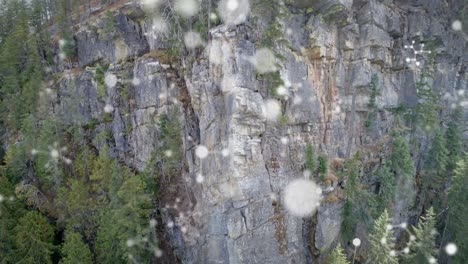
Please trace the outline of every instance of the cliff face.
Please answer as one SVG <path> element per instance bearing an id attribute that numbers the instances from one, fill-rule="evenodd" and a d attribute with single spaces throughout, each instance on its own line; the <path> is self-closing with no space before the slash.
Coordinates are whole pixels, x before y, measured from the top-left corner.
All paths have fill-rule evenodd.
<path id="1" fill-rule="evenodd" d="M 367 174 L 372 171 L 372 165 L 389 154 L 388 137 L 397 124 L 391 110 L 402 104 L 414 106 L 418 100 L 416 84 L 421 71 L 419 67 L 409 67 L 405 60 L 411 54 L 403 47 L 412 43 L 434 43 L 436 55 L 433 88 L 442 95 L 442 103 L 449 112 L 457 91 L 466 89 L 468 81 L 466 39 L 451 30 L 453 17 L 464 1 L 360 1 L 354 0 L 304 1 L 288 1 L 283 15 L 277 18 L 285 43 L 274 40 L 274 50 L 278 55 L 279 73 L 288 91 L 287 97 L 274 97 L 264 78 L 251 61 L 260 47 L 258 30 L 264 30 L 271 21 L 258 16 L 255 24 L 252 19 L 236 26 L 219 25 L 210 29 L 208 45 L 175 59 L 164 50 L 171 47 L 166 38 L 152 35 L 153 21 L 145 19 L 138 3 L 131 2 L 117 7 L 116 27 L 111 34 L 95 31 L 103 17 L 94 17 L 77 26 L 75 37 L 78 61 L 72 70 L 65 63 L 58 68 L 64 73 L 57 85 L 58 94 L 51 111 L 64 114 L 64 119 L 90 127 L 90 136 L 107 129 L 112 132 L 109 142 L 115 157 L 142 172 L 159 142 L 160 132 L 155 119 L 175 108 L 183 125 L 184 168 L 170 186 L 161 186 L 161 205 L 179 203 L 178 209 L 162 209 L 162 226 L 175 221 L 175 227 L 163 227 L 166 241 L 170 244 L 179 260 L 184 263 L 309 263 L 321 259 L 338 239 L 342 218 L 342 189 L 347 186 L 338 180 L 331 167 L 325 181 L 320 182 L 324 196 L 315 216 L 301 219 L 288 214 L 282 203 L 283 189 L 292 180 L 302 177 L 308 144 L 329 158 L 330 167 L 339 164 L 359 149 L 369 162 Z M 395 223 L 411 220 L 420 214 L 421 206 L 409 210 L 408 200 L 402 199 L 396 204 Z M 117 77 L 116 85 L 106 85 L 103 92 L 96 80 L 96 62 L 111 62 L 106 74 Z M 364 125 L 369 114 L 370 86 L 373 79 L 377 82 L 376 115 L 369 129 Z M 274 100 L 281 105 L 281 120 L 268 120 L 268 100 Z M 194 154 L 198 144 L 210 150 L 207 158 L 201 159 Z M 413 151 L 413 158 L 418 164 L 427 147 L 423 145 Z M 110 114 L 105 113 L 105 105 L 112 106 Z M 98 149 L 101 143 L 96 139 L 94 143 Z"/>

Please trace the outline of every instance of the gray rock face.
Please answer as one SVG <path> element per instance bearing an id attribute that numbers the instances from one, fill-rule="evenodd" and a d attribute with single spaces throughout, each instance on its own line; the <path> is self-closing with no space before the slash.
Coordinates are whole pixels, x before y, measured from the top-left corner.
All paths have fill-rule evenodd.
<path id="1" fill-rule="evenodd" d="M 302 219 L 289 214 L 283 203 L 283 190 L 288 183 L 303 176 L 306 148 L 308 144 L 338 163 L 358 150 L 385 143 L 385 137 L 394 127 L 394 118 L 390 110 L 402 103 L 411 106 L 417 103 L 416 81 L 419 75 L 419 69 L 409 69 L 404 62 L 408 52 L 402 47 L 415 39 L 428 42 L 442 40 L 442 44 L 437 47 L 436 69 L 433 86 L 443 94 L 450 94 L 442 103 L 449 106 L 458 90 L 467 89 L 466 61 L 467 47 L 464 38 L 449 30 L 451 13 L 456 7 L 446 7 L 423 1 L 416 5 L 390 1 L 293 1 L 297 7 L 313 7 L 312 15 L 293 14 L 282 21 L 290 35 L 288 47 L 278 45 L 277 50 L 284 58 L 278 71 L 288 89 L 288 99 L 272 98 L 269 88 L 259 78 L 251 58 L 259 48 L 255 38 L 255 29 L 251 24 L 234 27 L 219 26 L 210 30 L 210 45 L 185 69 L 168 65 L 162 59 L 145 56 L 129 63 L 117 62 L 151 51 L 167 47 L 163 40 L 144 37 L 151 27 L 151 22 L 137 23 L 124 13 L 118 15 L 115 39 L 107 39 L 87 27 L 75 34 L 80 68 L 102 60 L 117 64 L 108 71 L 119 77 L 117 87 L 107 87 L 105 98 L 99 98 L 94 73 L 91 68 L 60 82 L 60 109 L 77 108 L 81 122 L 88 125 L 93 119 L 102 120 L 104 105 L 113 104 L 112 121 L 108 123 L 100 122 L 95 129 L 96 133 L 105 126 L 111 126 L 114 151 L 123 161 L 140 171 L 144 169 L 158 141 L 157 118 L 171 107 L 179 107 L 184 126 L 184 144 L 186 169 L 179 178 L 193 196 L 194 208 L 189 217 L 187 230 L 168 229 L 169 238 L 179 259 L 184 263 L 314 263 L 330 250 L 339 237 L 342 215 L 341 188 L 333 174 L 320 184 L 322 188 L 332 190 L 323 194 L 325 200 L 313 217 Z M 369 86 L 374 75 L 378 77 L 377 116 L 370 133 L 364 126 L 369 110 Z M 266 118 L 268 113 L 264 103 L 271 99 L 281 104 L 283 121 L 272 121 Z M 395 222 L 405 221 L 409 216 L 407 201 L 402 200 L 400 214 L 395 216 Z M 198 159 L 193 151 L 198 144 L 206 146 L 210 153 L 207 159 Z M 189 98 L 183 103 L 174 100 L 183 88 Z M 195 182 L 198 173 L 203 176 L 203 183 Z M 167 213 L 164 222 L 174 217 Z M 71 97 L 78 98 L 78 102 L 71 102 Z M 375 155 L 387 155 L 386 150 Z M 69 115 L 70 122 L 76 118 Z"/>

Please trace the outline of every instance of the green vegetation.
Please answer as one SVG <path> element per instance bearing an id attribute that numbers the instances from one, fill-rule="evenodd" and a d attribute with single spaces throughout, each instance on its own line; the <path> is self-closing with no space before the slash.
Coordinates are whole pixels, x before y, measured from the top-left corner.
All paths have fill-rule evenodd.
<path id="1" fill-rule="evenodd" d="M 312 145 L 310 144 L 308 144 L 306 148 L 306 155 L 305 168 L 311 172 L 311 173 L 315 172 L 316 168 L 316 159 L 314 149 Z"/>
<path id="2" fill-rule="evenodd" d="M 326 261 L 327 264 L 349 264 L 351 263 L 347 260 L 345 255 L 343 249 L 340 244 L 338 244 L 331 253 L 328 257 Z"/>
<path id="3" fill-rule="evenodd" d="M 358 223 L 362 224 L 366 227 L 371 225 L 373 218 L 372 213 L 375 208 L 375 198 L 373 194 L 369 192 L 365 185 L 361 184 L 362 162 L 358 152 L 355 156 L 346 161 L 342 173 L 342 178 L 346 180 L 346 185 L 344 191 L 346 199 L 344 206 L 343 212 L 342 235 L 343 241 L 350 241 L 354 236 Z"/>
<path id="4" fill-rule="evenodd" d="M 433 208 L 427 210 L 425 217 L 421 216 L 420 222 L 418 224 L 414 229 L 415 243 L 411 243 L 409 247 L 410 253 L 404 257 L 405 263 L 422 263 L 427 262 L 430 258 L 434 258 L 437 256 L 436 239 L 437 233 L 435 230 L 435 223 L 436 225 L 435 214 Z"/>
<path id="5" fill-rule="evenodd" d="M 65 236 L 65 241 L 61 248 L 61 253 L 63 257 L 60 262 L 60 264 L 89 264 L 93 263 L 92 254 L 88 246 L 82 239 L 81 235 L 76 232 L 68 232 Z"/>
<path id="6" fill-rule="evenodd" d="M 95 77 L 94 77 L 97 84 L 97 94 L 100 99 L 105 98 L 106 94 L 105 78 L 105 74 L 108 68 L 108 65 L 102 66 L 98 64 L 95 70 Z"/>
<path id="7" fill-rule="evenodd" d="M 466 155 L 458 161 L 451 187 L 449 188 L 448 199 L 448 215 L 446 221 L 446 229 L 447 233 L 443 237 L 447 239 L 442 242 L 447 242 L 447 241 L 455 243 L 459 249 L 464 249 L 468 247 L 468 229 L 466 225 L 466 220 L 468 216 L 468 207 L 466 206 L 468 203 L 468 155 Z M 464 250 L 459 250 L 457 254 L 453 258 L 454 263 L 468 263 L 468 251 Z"/>
<path id="8" fill-rule="evenodd" d="M 386 264 L 397 264 L 398 262 L 396 254 L 391 254 L 395 247 L 395 240 L 393 230 L 388 228 L 391 223 L 389 215 L 385 209 L 384 211 L 380 216 L 375 222 L 371 233 L 369 236 L 370 247 L 369 258 L 373 263 Z"/>

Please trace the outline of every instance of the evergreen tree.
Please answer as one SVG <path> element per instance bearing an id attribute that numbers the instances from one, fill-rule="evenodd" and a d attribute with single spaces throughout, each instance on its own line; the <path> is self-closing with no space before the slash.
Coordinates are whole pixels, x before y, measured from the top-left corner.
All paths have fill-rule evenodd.
<path id="1" fill-rule="evenodd" d="M 412 179 L 415 172 L 415 168 L 410 154 L 410 150 L 407 142 L 403 137 L 399 135 L 395 135 L 393 141 L 393 146 L 392 153 L 390 157 L 391 165 L 391 169 L 399 176 L 403 176 L 408 179 Z"/>
<path id="2" fill-rule="evenodd" d="M 441 131 L 436 131 L 430 148 L 428 154 L 425 166 L 425 171 L 423 175 L 422 182 L 422 192 L 426 194 L 426 202 L 431 203 L 431 201 L 438 212 L 442 206 L 443 199 L 440 197 L 443 193 L 443 188 L 448 179 L 447 174 L 448 155 L 448 151 L 446 147 L 446 142 L 444 136 Z"/>
<path id="3" fill-rule="evenodd" d="M 94 221 L 93 216 L 96 209 L 90 198 L 89 185 L 78 179 L 70 179 L 68 185 L 60 188 L 56 199 L 55 203 L 58 208 L 59 217 L 58 221 L 69 229 L 78 230 L 90 237 L 94 230 Z"/>
<path id="4" fill-rule="evenodd" d="M 378 183 L 377 198 L 378 205 L 376 209 L 377 211 L 377 215 L 380 215 L 383 211 L 383 210 L 387 208 L 391 208 L 395 197 L 396 189 L 396 181 L 395 176 L 390 170 L 389 166 L 386 164 L 381 167 L 377 171 L 375 176 Z"/>
<path id="5" fill-rule="evenodd" d="M 15 263 L 52 263 L 51 256 L 55 248 L 53 244 L 54 236 L 54 229 L 49 223 L 46 217 L 35 211 L 30 211 L 21 218 L 13 231 L 15 238 L 15 257 L 16 255 Z"/>
<path id="6" fill-rule="evenodd" d="M 447 168 L 449 172 L 453 173 L 456 167 L 457 161 L 462 157 L 463 151 L 463 131 L 461 126 L 463 117 L 463 111 L 461 107 L 457 107 L 453 112 L 451 116 L 451 119 L 448 125 L 446 132 L 446 142 L 448 153 L 448 157 Z"/>
<path id="7" fill-rule="evenodd" d="M 410 252 L 405 258 L 405 263 L 427 263 L 429 259 L 435 256 L 437 252 L 436 243 L 436 239 L 437 233 L 435 229 L 436 220 L 435 215 L 433 208 L 427 210 L 425 218 L 422 215 L 420 221 L 417 226 L 414 230 L 415 241 L 409 245 Z"/>
<path id="8" fill-rule="evenodd" d="M 0 256 L 3 256 L 0 263 L 13 263 L 15 254 L 13 253 L 14 247 L 14 243 L 15 239 L 14 234 L 10 231 L 17 225 L 19 218 L 24 215 L 25 211 L 24 205 L 15 197 L 14 187 L 6 177 L 0 174 Z"/>
<path id="9" fill-rule="evenodd" d="M 351 263 L 347 260 L 345 255 L 343 249 L 340 244 L 338 244 L 331 253 L 328 257 L 326 263 L 329 264 L 349 264 Z"/>
<path id="10" fill-rule="evenodd" d="M 429 188 L 439 189 L 444 182 L 444 178 L 446 178 L 446 169 L 448 162 L 448 151 L 446 147 L 446 143 L 445 139 L 443 135 L 440 131 L 436 131 L 434 137 L 432 141 L 431 147 L 428 153 L 428 157 L 426 163 L 426 174 L 427 176 L 425 180 L 426 187 Z"/>
<path id="11" fill-rule="evenodd" d="M 311 173 L 315 172 L 316 168 L 316 166 L 315 155 L 313 146 L 310 144 L 308 144 L 306 148 L 306 155 L 305 168 L 311 172 Z"/>
<path id="12" fill-rule="evenodd" d="M 372 217 L 371 213 L 374 209 L 375 205 L 375 197 L 362 185 L 360 180 L 362 164 L 358 152 L 353 158 L 345 162 L 343 173 L 346 178 L 346 183 L 344 191 L 346 198 L 343 212 L 342 235 L 344 240 L 347 241 L 351 240 L 354 235 L 356 227 L 359 222 L 369 226 L 372 221 Z"/>
<path id="13" fill-rule="evenodd" d="M 75 232 L 68 231 L 65 236 L 65 241 L 61 248 L 61 253 L 63 257 L 62 258 L 59 263 L 62 264 L 89 264 L 93 263 L 92 254 L 87 244 L 83 242 L 81 235 L 79 233 Z"/>
<path id="14" fill-rule="evenodd" d="M 369 259 L 370 263 L 381 264 L 397 264 L 398 262 L 396 256 L 396 254 L 392 254 L 395 244 L 395 240 L 392 229 L 387 227 L 391 224 L 389 216 L 386 210 L 380 216 L 375 222 L 371 233 L 369 236 L 370 248 L 369 255 Z"/>
<path id="15" fill-rule="evenodd" d="M 328 162 L 327 157 L 323 155 L 319 155 L 318 160 L 318 167 L 317 169 L 319 178 L 322 180 L 324 180 L 327 174 L 328 166 Z"/>
<path id="16" fill-rule="evenodd" d="M 435 52 L 432 52 L 428 57 L 424 67 L 421 74 L 420 80 L 416 83 L 418 99 L 418 103 L 415 109 L 415 114 L 416 124 L 422 129 L 427 132 L 431 131 L 434 129 L 438 128 L 439 122 L 439 115 L 438 113 L 440 109 L 439 98 L 433 90 L 432 86 L 434 73 L 435 72 L 434 68 Z"/>
<path id="17" fill-rule="evenodd" d="M 464 250 L 468 248 L 468 228 L 465 221 L 468 219 L 468 196 L 468 155 L 464 155 L 466 156 L 458 162 L 453 181 L 448 194 L 448 216 L 446 221 L 449 241 L 455 243 L 459 249 L 457 253 L 453 258 L 454 263 L 468 263 L 468 250 Z"/>

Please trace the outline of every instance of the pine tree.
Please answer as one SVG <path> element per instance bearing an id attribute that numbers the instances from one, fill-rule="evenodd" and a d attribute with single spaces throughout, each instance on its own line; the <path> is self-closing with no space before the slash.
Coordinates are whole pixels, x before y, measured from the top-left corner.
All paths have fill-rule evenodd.
<path id="1" fill-rule="evenodd" d="M 446 141 L 448 153 L 448 158 L 447 169 L 451 174 L 455 170 L 457 162 L 462 156 L 463 152 L 463 132 L 461 127 L 463 116 L 463 111 L 461 107 L 457 107 L 453 112 L 451 116 L 451 119 L 448 125 L 446 132 Z"/>
<path id="2" fill-rule="evenodd" d="M 93 263 L 92 254 L 87 244 L 83 242 L 81 234 L 74 232 L 68 231 L 65 236 L 65 241 L 61 248 L 61 253 L 63 257 L 62 258 L 59 263 L 62 264 L 89 264 Z"/>
<path id="3" fill-rule="evenodd" d="M 412 179 L 415 172 L 415 168 L 413 162 L 411 158 L 410 151 L 408 144 L 403 137 L 399 135 L 395 135 L 393 141 L 393 146 L 392 153 L 390 157 L 391 165 L 391 169 L 399 176 L 403 176 L 408 179 Z"/>
<path id="4" fill-rule="evenodd" d="M 380 216 L 374 223 L 373 230 L 369 236 L 370 248 L 369 255 L 369 259 L 371 263 L 380 264 L 397 264 L 398 261 L 395 255 L 397 255 L 392 253 L 395 245 L 395 240 L 392 229 L 387 227 L 391 224 L 389 216 L 386 210 Z"/>
<path id="5" fill-rule="evenodd" d="M 318 167 L 317 169 L 319 178 L 322 180 L 324 180 L 326 176 L 328 168 L 328 162 L 327 157 L 323 155 L 319 155 L 318 160 Z"/>
<path id="6" fill-rule="evenodd" d="M 310 144 L 308 144 L 306 150 L 306 155 L 305 168 L 311 172 L 311 173 L 315 172 L 316 168 L 316 166 L 315 155 L 313 146 Z"/>
<path id="7" fill-rule="evenodd" d="M 14 241 L 15 237 L 12 231 L 17 224 L 19 219 L 24 215 L 25 211 L 24 204 L 19 200 L 15 196 L 14 187 L 8 179 L 4 176 L 0 174 L 0 255 L 3 258 L 0 263 L 13 263 L 14 257 L 15 255 L 13 251 L 14 249 Z"/>
<path id="8" fill-rule="evenodd" d="M 377 215 L 380 215 L 384 209 L 389 208 L 392 206 L 395 197 L 396 189 L 396 179 L 394 174 L 390 170 L 389 166 L 386 164 L 379 168 L 375 175 L 378 182 L 378 188 L 377 199 L 378 205 L 376 209 L 377 211 Z"/>
<path id="9" fill-rule="evenodd" d="M 51 256 L 55 248 L 53 244 L 54 236 L 54 229 L 49 223 L 46 217 L 35 211 L 30 211 L 20 218 L 18 224 L 13 231 L 15 238 L 15 244 L 16 248 L 15 253 L 16 259 L 15 263 L 52 263 Z"/>
<path id="10" fill-rule="evenodd" d="M 429 259 L 437 255 L 436 240 L 437 233 L 435 229 L 436 220 L 434 211 L 432 207 L 427 210 L 425 217 L 421 216 L 420 222 L 418 224 L 414 229 L 415 241 L 411 243 L 409 247 L 410 253 L 404 258 L 406 263 L 428 263 Z"/>
<path id="11" fill-rule="evenodd" d="M 457 253 L 453 258 L 454 263 L 468 263 L 468 251 L 463 249 L 468 248 L 468 228 L 466 224 L 466 219 L 468 219 L 468 196 L 468 155 L 464 155 L 466 156 L 458 162 L 453 181 L 448 194 L 448 216 L 446 221 L 448 234 L 449 241 L 455 243 L 459 249 Z"/>
<path id="12" fill-rule="evenodd" d="M 426 173 L 427 177 L 425 179 L 426 188 L 439 189 L 442 185 L 446 176 L 446 169 L 448 162 L 448 151 L 446 147 L 446 142 L 444 137 L 441 131 L 436 131 L 434 137 L 432 141 L 431 147 L 428 153 L 428 157 L 426 163 Z"/>
<path id="13" fill-rule="evenodd" d="M 343 249 L 340 244 L 338 244 L 331 253 L 328 257 L 326 263 L 329 264 L 349 264 L 351 263 L 347 260 L 345 255 Z"/>

